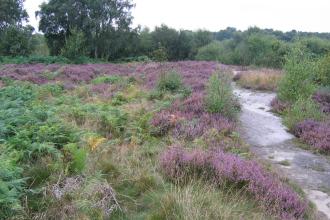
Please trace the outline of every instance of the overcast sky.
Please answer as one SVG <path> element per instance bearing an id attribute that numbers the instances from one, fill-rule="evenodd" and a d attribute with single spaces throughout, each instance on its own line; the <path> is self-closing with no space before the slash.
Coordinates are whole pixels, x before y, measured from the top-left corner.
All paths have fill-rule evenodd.
<path id="1" fill-rule="evenodd" d="M 229 26 L 244 30 L 251 26 L 257 26 L 263 28 L 272 28 L 277 30 L 288 31 L 294 29 L 301 31 L 330 32 L 330 15 L 329 11 L 330 7 L 330 0 L 134 0 L 136 6 L 133 10 L 134 22 L 134 27 L 138 24 L 152 28 L 163 23 L 168 25 L 177 29 L 187 29 L 191 30 L 202 29 L 207 29 L 213 31 L 217 31 L 225 28 Z M 37 28 L 38 24 L 35 18 L 35 12 L 40 4 L 46 0 L 26 0 L 25 6 L 30 16 L 30 23 Z"/>

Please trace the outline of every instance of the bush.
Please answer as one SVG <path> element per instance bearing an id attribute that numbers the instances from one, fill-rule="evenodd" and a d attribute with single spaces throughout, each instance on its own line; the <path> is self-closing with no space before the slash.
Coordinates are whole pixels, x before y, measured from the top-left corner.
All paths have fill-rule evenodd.
<path id="1" fill-rule="evenodd" d="M 160 62 L 163 62 L 168 60 L 168 56 L 167 52 L 165 48 L 160 46 L 159 48 L 155 49 L 152 53 L 152 60 Z"/>
<path id="2" fill-rule="evenodd" d="M 224 48 L 221 42 L 215 41 L 203 47 L 199 48 L 198 52 L 195 58 L 196 58 L 196 60 L 215 61 L 220 61 L 223 55 Z"/>
<path id="3" fill-rule="evenodd" d="M 293 102 L 297 101 L 299 97 L 303 98 L 307 98 L 311 96 L 314 92 L 317 86 L 313 82 L 313 78 L 315 70 L 315 64 L 313 61 L 305 52 L 298 48 L 295 48 L 289 56 L 287 56 L 287 61 L 284 68 L 285 69 L 285 73 L 282 79 L 279 84 L 278 91 L 278 96 L 281 101 L 286 101 Z"/>
<path id="4" fill-rule="evenodd" d="M 238 111 L 237 105 L 232 90 L 230 83 L 229 77 L 225 75 L 216 73 L 218 74 L 213 74 L 210 78 L 208 82 L 207 89 L 207 94 L 205 100 L 206 107 L 209 113 L 219 113 L 225 116 L 226 117 L 233 118 L 237 115 Z"/>
<path id="5" fill-rule="evenodd" d="M 181 75 L 174 71 L 169 72 L 163 73 L 162 73 L 159 78 L 157 84 L 157 89 L 161 91 L 177 92 L 184 88 Z"/>
<path id="6" fill-rule="evenodd" d="M 316 81 L 321 84 L 325 86 L 330 86 L 330 54 L 327 55 L 323 57 L 323 58 L 319 60 L 317 68 Z"/>
<path id="7" fill-rule="evenodd" d="M 312 119 L 318 121 L 322 120 L 324 118 L 324 114 L 320 111 L 320 106 L 312 100 L 310 98 L 308 99 L 304 99 L 300 98 L 297 102 L 295 102 L 291 108 L 290 108 L 286 114 L 284 119 L 284 123 L 287 125 L 290 130 L 293 130 L 296 124 L 305 120 L 306 119 Z"/>

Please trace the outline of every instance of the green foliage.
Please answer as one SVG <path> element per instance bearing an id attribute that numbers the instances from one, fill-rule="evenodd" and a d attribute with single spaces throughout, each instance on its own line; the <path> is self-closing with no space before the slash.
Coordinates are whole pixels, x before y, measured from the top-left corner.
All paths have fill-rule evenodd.
<path id="1" fill-rule="evenodd" d="M 287 57 L 287 61 L 284 68 L 285 69 L 285 73 L 282 79 L 279 84 L 278 89 L 278 95 L 280 100 L 284 101 L 295 102 L 299 97 L 303 98 L 307 98 L 312 95 L 316 88 L 316 86 L 313 81 L 315 70 L 315 62 L 302 50 L 296 47 Z"/>
<path id="2" fill-rule="evenodd" d="M 205 103 L 208 111 L 211 113 L 220 113 L 227 117 L 231 118 L 235 118 L 237 113 L 238 113 L 238 106 L 235 102 L 234 96 L 232 90 L 230 83 L 230 80 L 225 74 L 221 73 L 214 73 L 210 78 L 208 82 L 207 89 L 207 94 L 205 99 Z"/>
<path id="3" fill-rule="evenodd" d="M 1 148 L 0 155 L 0 207 L 1 211 L 0 218 L 6 219 L 17 214 L 21 207 L 21 196 L 29 197 L 33 194 L 35 196 L 40 188 L 45 184 L 45 180 L 50 176 L 50 172 L 54 171 L 50 166 L 43 169 L 39 165 L 45 158 L 49 158 L 46 165 L 49 166 L 62 158 L 62 149 L 66 144 L 77 142 L 77 136 L 74 130 L 63 122 L 60 118 L 56 117 L 54 109 L 46 105 L 40 103 L 39 97 L 47 90 L 54 95 L 59 95 L 62 91 L 55 85 L 37 86 L 26 83 L 15 82 L 11 85 L 5 87 L 0 90 L 0 101 L 2 104 L 0 107 L 0 144 Z M 78 151 L 73 153 L 74 167 L 81 168 L 83 154 Z M 28 186 L 23 178 L 23 174 L 29 182 Z"/>
<path id="4" fill-rule="evenodd" d="M 322 120 L 325 116 L 320 110 L 320 109 L 319 105 L 309 98 L 305 99 L 300 97 L 293 105 L 288 111 L 285 115 L 284 122 L 288 127 L 291 131 L 293 129 L 296 124 L 303 121 L 307 119 L 312 119 L 318 121 Z"/>
<path id="5" fill-rule="evenodd" d="M 330 53 L 319 60 L 317 67 L 316 76 L 316 82 L 321 84 L 325 86 L 330 86 Z"/>
<path id="6" fill-rule="evenodd" d="M 168 56 L 165 48 L 161 46 L 160 46 L 152 52 L 152 58 L 154 61 L 163 62 L 168 60 Z"/>
<path id="7" fill-rule="evenodd" d="M 296 44 L 297 44 L 305 48 L 306 48 L 307 51 L 315 56 L 323 56 L 330 52 L 330 44 L 329 40 L 323 39 L 316 37 L 306 37 L 297 41 Z"/>
<path id="8" fill-rule="evenodd" d="M 128 0 L 92 0 L 79 2 L 78 8 L 75 1 L 51 0 L 40 5 L 40 11 L 36 12 L 40 19 L 39 28 L 45 35 L 51 54 L 56 55 L 60 54 L 63 47 L 69 47 L 65 51 L 69 50 L 67 55 L 71 58 L 74 54 L 70 51 L 80 51 L 84 48 L 88 49 L 87 54 L 95 58 L 119 58 L 124 55 L 128 56 L 130 51 L 134 50 L 136 38 L 136 32 L 131 30 L 130 25 L 132 22 L 131 9 L 134 5 Z M 86 41 L 84 47 L 81 47 L 81 34 L 76 35 L 69 44 L 67 40 L 72 34 L 73 30 L 81 32 L 85 35 Z M 74 39 L 79 39 L 79 49 L 75 46 Z M 132 42 L 129 47 L 126 42 Z"/>
<path id="9" fill-rule="evenodd" d="M 10 25 L 15 25 L 23 23 L 21 22 L 27 20 L 28 16 L 27 12 L 23 9 L 24 0 L 1 0 L 0 9 L 0 31 L 4 28 Z"/>
<path id="10" fill-rule="evenodd" d="M 172 71 L 170 72 L 162 73 L 159 78 L 157 84 L 157 88 L 160 92 L 161 91 L 177 92 L 184 88 L 181 75 L 174 71 Z"/>
<path id="11" fill-rule="evenodd" d="M 148 57 L 149 56 L 143 55 L 141 56 L 126 57 L 119 59 L 119 62 L 125 62 L 123 63 L 132 62 L 147 62 L 152 60 Z"/>
<path id="12" fill-rule="evenodd" d="M 116 75 L 112 75 L 110 76 L 100 76 L 92 80 L 92 83 L 95 84 L 101 84 L 105 83 L 110 84 L 114 84 L 119 82 L 123 80 L 121 76 Z"/>
<path id="13" fill-rule="evenodd" d="M 21 174 L 23 170 L 17 164 L 18 159 L 18 155 L 16 151 L 9 152 L 5 150 L 6 146 L 0 145 L 0 219 L 7 219 L 13 216 L 19 212 L 22 208 L 20 202 L 20 198 L 23 192 L 23 188 L 25 180 L 21 178 Z"/>
<path id="14" fill-rule="evenodd" d="M 49 56 L 49 49 L 47 45 L 46 40 L 44 36 L 44 35 L 37 33 L 32 35 L 32 42 L 34 49 L 32 53 L 32 55 L 37 56 Z"/>
<path id="15" fill-rule="evenodd" d="M 76 30 L 78 29 L 73 29 L 70 34 L 70 35 L 67 39 L 64 46 L 61 51 L 61 55 L 75 62 L 76 63 L 83 63 L 83 58 L 86 54 L 86 41 L 84 33 L 81 31 Z"/>
<path id="16" fill-rule="evenodd" d="M 70 172 L 75 174 L 80 173 L 84 170 L 86 162 L 87 157 L 87 153 L 85 149 L 81 148 L 78 147 L 77 144 L 69 144 L 64 147 L 65 155 L 69 160 L 69 167 L 68 167 Z"/>
<path id="17" fill-rule="evenodd" d="M 251 65 L 264 66 L 269 67 L 273 67 L 277 68 L 282 67 L 284 62 L 283 57 L 289 51 L 285 43 L 276 39 L 275 37 L 259 33 L 248 33 L 248 32 L 241 35 L 239 39 L 229 39 L 221 41 L 215 41 L 203 47 L 199 48 L 198 52 L 195 58 L 198 60 L 213 60 L 228 64 Z"/>
<path id="18" fill-rule="evenodd" d="M 9 56 L 4 57 L 0 57 L 0 63 L 9 64 L 32 64 L 37 63 L 52 64 L 56 63 L 63 64 L 68 64 L 72 62 L 68 59 L 60 56 L 46 56 L 32 55 L 34 56 L 23 57 L 25 56 L 7 57 Z"/>
<path id="19" fill-rule="evenodd" d="M 0 55 L 9 56 L 25 56 L 31 54 L 34 49 L 33 46 L 32 36 L 33 30 L 34 30 L 32 26 L 23 27 L 11 26 L 10 26 L 3 30 L 3 31 L 0 35 Z"/>
<path id="20" fill-rule="evenodd" d="M 222 43 L 215 41 L 203 47 L 199 48 L 196 58 L 197 60 L 201 60 L 212 61 L 212 60 L 216 61 L 220 61 L 223 55 L 224 48 Z"/>
<path id="21" fill-rule="evenodd" d="M 109 109 L 109 112 L 101 112 L 98 117 L 98 130 L 104 135 L 110 137 L 121 137 L 124 132 L 126 128 L 126 123 L 128 119 L 126 114 L 115 108 L 111 108 L 113 109 Z"/>
<path id="22" fill-rule="evenodd" d="M 115 94 L 113 98 L 111 103 L 115 106 L 121 105 L 127 103 L 128 100 L 127 99 L 123 94 L 124 93 L 119 92 Z"/>

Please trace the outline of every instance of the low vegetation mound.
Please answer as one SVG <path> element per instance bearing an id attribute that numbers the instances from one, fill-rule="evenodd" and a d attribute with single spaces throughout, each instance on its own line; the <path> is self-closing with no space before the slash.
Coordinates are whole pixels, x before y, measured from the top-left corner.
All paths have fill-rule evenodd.
<path id="1" fill-rule="evenodd" d="M 293 191 L 289 187 L 284 185 L 276 178 L 268 173 L 256 162 L 242 159 L 232 154 L 225 153 L 221 150 L 212 150 L 208 151 L 196 150 L 190 152 L 181 147 L 172 147 L 167 150 L 161 155 L 160 160 L 161 168 L 165 175 L 173 181 L 182 181 L 192 176 L 196 176 L 219 185 L 230 182 L 236 184 L 241 187 L 246 187 L 248 192 L 251 193 L 270 214 L 278 216 L 283 219 L 299 219 L 303 217 L 307 206 L 305 202 Z"/>

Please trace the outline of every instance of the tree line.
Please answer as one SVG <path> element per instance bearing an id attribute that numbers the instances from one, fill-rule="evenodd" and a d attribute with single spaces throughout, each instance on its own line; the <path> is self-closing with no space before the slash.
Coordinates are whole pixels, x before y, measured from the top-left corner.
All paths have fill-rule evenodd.
<path id="1" fill-rule="evenodd" d="M 75 61 L 82 61 L 86 58 L 107 61 L 139 61 L 150 60 L 161 61 L 194 60 L 214 60 L 229 64 L 266 66 L 271 67 L 282 67 L 285 55 L 296 45 L 303 46 L 315 56 L 322 56 L 330 51 L 330 33 L 314 33 L 293 31 L 285 32 L 268 29 L 260 29 L 256 27 L 252 27 L 245 31 L 241 31 L 231 27 L 217 32 L 212 32 L 205 30 L 192 31 L 188 30 L 177 30 L 165 25 L 158 26 L 153 30 L 140 27 L 132 28 L 133 19 L 131 12 L 134 5 L 131 0 L 52 0 L 42 4 L 36 14 L 40 18 L 39 29 L 43 34 L 36 34 L 33 27 L 26 25 L 28 16 L 23 6 L 24 0 L 0 0 L 0 56 L 18 56 L 41 55 L 62 56 Z"/>

